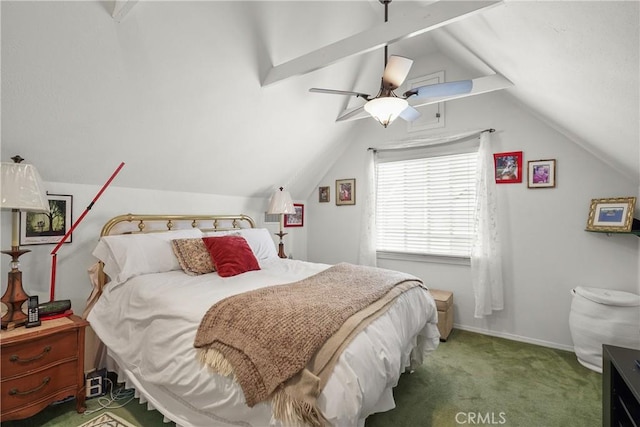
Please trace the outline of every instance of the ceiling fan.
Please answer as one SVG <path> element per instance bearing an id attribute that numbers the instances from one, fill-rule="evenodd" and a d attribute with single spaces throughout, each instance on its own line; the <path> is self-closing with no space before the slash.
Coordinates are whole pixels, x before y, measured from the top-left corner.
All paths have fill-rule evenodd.
<path id="1" fill-rule="evenodd" d="M 390 124 L 398 117 L 410 122 L 416 120 L 421 115 L 414 107 L 410 106 L 407 100 L 412 97 L 419 98 L 441 98 L 442 102 L 449 96 L 454 97 L 461 94 L 469 93 L 473 88 L 473 80 L 465 80 L 427 85 L 418 87 L 407 91 L 400 96 L 396 95 L 394 91 L 404 83 L 413 63 L 412 59 L 396 55 L 388 56 L 388 46 L 384 45 L 385 66 L 378 95 L 373 96 L 369 94 L 358 92 L 339 90 L 316 88 L 309 89 L 310 92 L 330 94 L 346 95 L 360 97 L 368 101 L 362 106 L 354 109 L 349 112 L 350 117 L 357 114 L 363 109 L 386 128 Z M 388 21 L 388 5 L 393 0 L 379 0 L 385 7 L 384 23 Z"/>

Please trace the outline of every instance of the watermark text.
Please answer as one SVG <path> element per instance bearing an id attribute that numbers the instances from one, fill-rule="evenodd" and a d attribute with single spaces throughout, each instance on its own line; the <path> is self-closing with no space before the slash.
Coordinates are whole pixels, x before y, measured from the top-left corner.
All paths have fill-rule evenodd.
<path id="1" fill-rule="evenodd" d="M 506 412 L 458 412 L 455 416 L 455 420 L 458 425 L 503 425 L 507 423 Z"/>

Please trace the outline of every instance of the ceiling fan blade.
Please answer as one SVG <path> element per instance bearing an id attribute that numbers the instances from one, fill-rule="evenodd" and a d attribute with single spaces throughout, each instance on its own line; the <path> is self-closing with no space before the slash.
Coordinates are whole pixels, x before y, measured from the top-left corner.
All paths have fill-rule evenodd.
<path id="1" fill-rule="evenodd" d="M 417 119 L 421 116 L 421 113 L 416 109 L 411 106 L 407 106 L 407 108 L 400 113 L 399 117 L 403 119 L 408 122 L 412 122 Z"/>
<path id="2" fill-rule="evenodd" d="M 395 55 L 391 55 L 388 60 L 383 75 L 383 86 L 392 90 L 400 87 L 406 78 L 414 61 L 405 57 Z"/>
<path id="3" fill-rule="evenodd" d="M 338 90 L 329 89 L 315 88 L 311 88 L 310 87 L 309 92 L 329 94 L 346 95 L 352 96 L 361 97 L 368 100 L 370 97 L 370 95 L 358 92 Z"/>
<path id="4" fill-rule="evenodd" d="M 513 83 L 502 75 L 497 74 L 472 79 L 473 87 L 470 92 L 462 94 L 421 99 L 416 97 L 409 97 L 410 107 L 417 108 L 427 105 L 435 104 L 441 102 L 482 94 L 513 87 Z M 364 110 L 362 106 L 356 109 L 352 109 L 346 110 L 338 117 L 337 121 L 355 120 L 370 117 Z"/>
<path id="5" fill-rule="evenodd" d="M 336 122 L 359 119 L 371 116 L 364 110 L 364 105 L 361 106 L 357 107 L 346 110 L 341 114 L 340 114 L 336 120 Z"/>
<path id="6" fill-rule="evenodd" d="M 422 98 L 415 97 L 415 102 L 412 101 L 413 97 L 409 98 L 412 107 L 418 107 L 461 98 L 472 96 L 504 89 L 514 86 L 512 82 L 503 76 L 498 74 L 477 78 L 472 80 L 473 84 L 472 89 L 468 92 L 455 95 L 441 96 Z"/>
<path id="7" fill-rule="evenodd" d="M 414 95 L 418 98 L 429 98 L 450 96 L 468 93 L 473 89 L 473 80 L 460 80 L 462 81 L 457 81 L 442 83 L 427 85 L 415 88 L 412 89 L 404 93 L 404 97 L 407 98 Z"/>

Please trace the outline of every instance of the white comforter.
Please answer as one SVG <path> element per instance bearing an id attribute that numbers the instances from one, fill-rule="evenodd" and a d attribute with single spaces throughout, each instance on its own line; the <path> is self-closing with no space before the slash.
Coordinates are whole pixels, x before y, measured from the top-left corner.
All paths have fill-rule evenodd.
<path id="1" fill-rule="evenodd" d="M 289 260 L 269 259 L 261 262 L 261 270 L 223 279 L 214 273 L 198 276 L 187 276 L 181 271 L 142 275 L 121 284 L 109 285 L 88 316 L 91 326 L 108 348 L 108 352 L 126 381 L 153 407 L 180 426 L 197 426 L 232 425 L 253 426 L 280 425 L 272 418 L 270 404 L 262 403 L 250 408 L 246 406 L 241 388 L 231 379 L 211 373 L 197 363 L 193 343 L 200 320 L 213 303 L 227 296 L 265 286 L 296 281 L 326 269 L 328 265 Z M 421 362 L 422 356 L 438 346 L 437 313 L 435 303 L 429 294 L 419 287 L 404 293 L 387 313 L 375 321 L 353 340 L 343 353 L 319 399 L 319 405 L 325 416 L 334 426 L 362 426 L 367 415 L 395 408 L 391 388 L 396 385 L 400 375 L 411 362 Z M 420 350 L 411 353 L 418 342 Z"/>

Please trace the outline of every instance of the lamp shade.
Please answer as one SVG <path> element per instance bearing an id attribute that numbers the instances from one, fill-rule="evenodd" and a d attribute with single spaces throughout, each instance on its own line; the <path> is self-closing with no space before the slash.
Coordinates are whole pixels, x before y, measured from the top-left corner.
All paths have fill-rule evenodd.
<path id="1" fill-rule="evenodd" d="M 4 209 L 15 209 L 23 211 L 42 212 L 49 212 L 49 205 L 42 180 L 35 167 L 30 164 L 2 162 L 0 174 L 1 184 L 0 207 Z"/>
<path id="2" fill-rule="evenodd" d="M 386 97 L 376 98 L 369 101 L 364 105 L 364 108 L 369 114 L 386 128 L 390 124 L 407 108 L 408 102 L 404 99 L 390 96 Z"/>
<path id="3" fill-rule="evenodd" d="M 271 198 L 268 209 L 267 214 L 294 214 L 295 210 L 291 196 L 289 192 L 283 190 L 283 187 L 280 187 L 278 191 L 274 192 Z"/>

